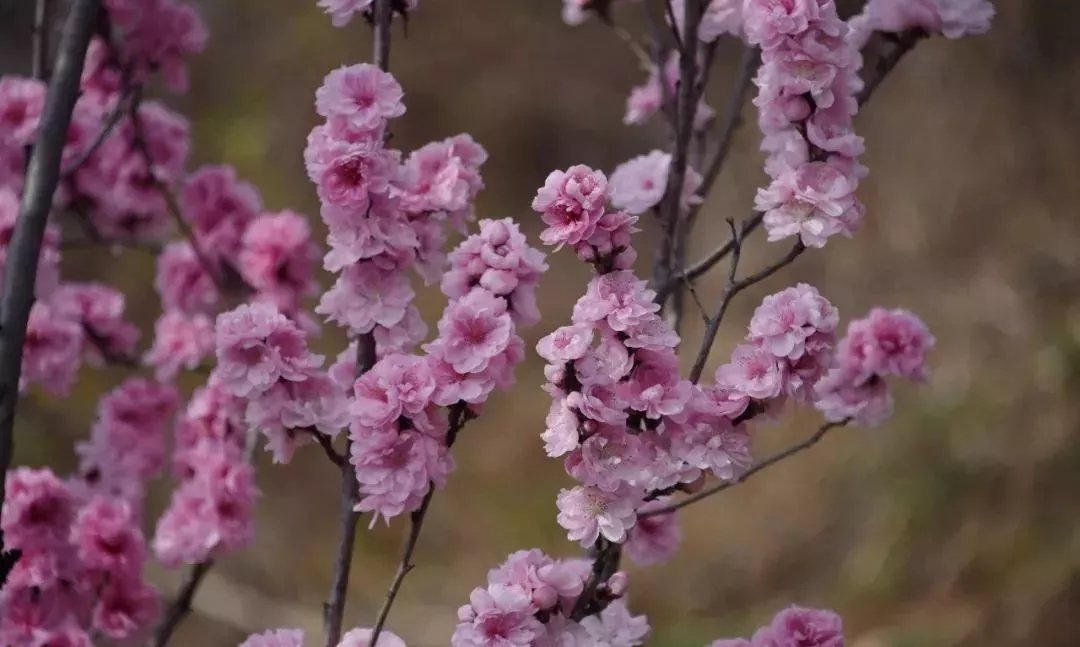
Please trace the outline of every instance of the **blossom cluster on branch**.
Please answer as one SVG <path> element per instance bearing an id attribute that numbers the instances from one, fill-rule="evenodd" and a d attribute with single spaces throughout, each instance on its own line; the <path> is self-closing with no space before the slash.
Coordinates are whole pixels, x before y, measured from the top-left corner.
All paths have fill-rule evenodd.
<path id="1" fill-rule="evenodd" d="M 187 170 L 191 130 L 185 118 L 144 94 L 155 80 L 174 93 L 188 89 L 187 60 L 204 48 L 208 32 L 193 7 L 178 0 L 104 0 L 63 150 L 53 214 L 41 244 L 18 389 L 67 395 L 84 363 L 140 370 L 103 396 L 87 439 L 75 444 L 78 468 L 64 479 L 49 469 L 16 468 L 5 475 L 0 566 L 16 561 L 0 591 L 0 643 L 14 647 L 86 646 L 101 638 L 133 644 L 146 638 L 161 615 L 155 644 L 165 645 L 210 564 L 252 541 L 258 492 L 252 453 L 261 441 L 278 464 L 316 442 L 345 479 L 340 555 L 349 555 L 358 513 L 387 522 L 406 515 L 411 525 L 403 557 L 375 625 L 340 633 L 349 566 L 335 565 L 342 596 L 326 606 L 327 645 L 405 647 L 403 639 L 383 627 L 413 556 L 429 504 L 455 467 L 452 447 L 496 390 L 509 390 L 528 351 L 519 329 L 541 322 L 535 290 L 549 265 L 512 218 L 475 220 L 486 150 L 466 133 L 429 143 L 407 154 L 390 146 L 390 125 L 407 113 L 402 84 L 384 68 L 391 24 L 404 24 L 418 0 L 317 0 L 336 27 L 359 15 L 376 29 L 377 63 L 341 66 L 326 75 L 313 100 L 321 122 L 308 135 L 303 159 L 328 233 L 323 255 L 304 214 L 266 208 L 257 189 L 224 164 Z M 844 22 L 830 0 L 674 0 L 663 3 L 674 52 L 659 38 L 649 54 L 624 33 L 649 76 L 627 99 L 626 124 L 666 118 L 676 144 L 620 163 L 609 175 L 582 164 L 549 173 L 530 204 L 545 227 L 538 238 L 556 251 L 566 247 L 594 271 L 567 322 L 537 343 L 551 404 L 539 440 L 576 483 L 555 495 L 555 521 L 591 556 L 559 559 L 535 549 L 514 552 L 469 594 L 450 641 L 455 647 L 637 647 L 651 634 L 646 616 L 632 614 L 623 554 L 641 567 L 662 563 L 676 552 L 682 539 L 676 511 L 814 443 L 832 426 L 880 424 L 891 411 L 890 379 L 925 381 L 934 338 L 916 314 L 876 307 L 841 331 L 839 310 L 815 287 L 802 282 L 764 297 L 710 383 L 699 381 L 730 299 L 836 235 L 852 235 L 865 210 L 856 195 L 863 144 L 851 121 L 877 79 L 860 79 L 865 46 L 876 37 L 900 52 L 922 37 L 978 34 L 987 31 L 994 9 L 986 0 L 870 0 L 862 13 Z M 738 226 L 720 255 L 731 262 L 721 307 L 711 316 L 698 301 L 709 331 L 690 374 L 680 372 L 680 311 L 668 296 L 694 289 L 688 272 L 665 286 L 638 279 L 634 236 L 650 211 L 662 221 L 657 262 L 681 273 L 685 239 L 726 154 L 726 143 L 710 141 L 715 114 L 703 99 L 717 39 L 736 37 L 762 59 L 754 80 L 769 184 L 756 194 L 757 217 Z M 19 219 L 28 158 L 44 120 L 46 80 L 0 77 L 0 273 L 5 267 Z M 147 348 L 139 350 L 140 330 L 125 318 L 125 296 L 107 284 L 68 280 L 59 265 L 71 243 L 98 244 L 113 252 L 142 246 L 157 252 L 154 281 L 162 308 Z M 842 621 L 831 612 L 791 606 L 748 639 L 718 640 L 711 647 L 843 647 Z M 817 435 L 775 457 L 755 462 L 751 444 L 759 425 L 794 407 L 817 408 L 828 422 Z M 762 222 L 770 240 L 798 238 L 792 252 L 764 270 L 739 278 L 742 242 Z M 193 567 L 193 577 L 168 610 L 144 574 L 151 555 L 168 568 Z M 645 0 L 564 0 L 564 18 L 575 25 L 594 12 L 610 23 L 616 8 Z M 415 303 L 414 277 L 448 299 L 431 335 Z M 147 488 L 168 471 L 176 487 L 158 519 L 143 518 Z M 251 635 L 241 647 L 301 647 L 303 632 L 283 628 Z M 312 348 L 325 323 L 340 327 L 350 341 L 331 363 Z M 334 282 L 325 291 L 317 280 L 319 256 Z M 200 381 L 189 397 L 178 386 L 182 376 Z M 715 170 L 703 162 L 712 148 Z"/>

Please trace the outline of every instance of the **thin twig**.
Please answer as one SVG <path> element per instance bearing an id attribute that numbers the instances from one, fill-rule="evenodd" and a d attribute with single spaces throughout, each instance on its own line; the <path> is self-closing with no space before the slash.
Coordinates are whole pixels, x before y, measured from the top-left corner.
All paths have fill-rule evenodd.
<path id="1" fill-rule="evenodd" d="M 402 554 L 395 575 L 387 592 L 385 600 L 379 612 L 368 644 L 377 646 L 379 636 L 384 628 L 387 618 L 406 575 L 414 569 L 413 556 L 434 492 L 434 484 L 432 483 L 419 508 L 410 515 L 410 530 L 403 547 Z M 451 407 L 447 444 L 448 448 L 452 446 L 464 424 L 470 419 L 467 406 L 462 402 Z"/>
<path id="2" fill-rule="evenodd" d="M 671 0 L 662 0 L 664 5 L 667 18 L 670 24 L 671 30 L 677 50 L 682 54 L 685 50 L 684 43 L 681 35 L 679 31 L 678 22 L 676 18 Z M 687 42 L 694 42 L 694 38 L 687 38 Z M 692 0 L 685 5 L 695 4 Z M 693 32 L 696 34 L 696 27 Z M 684 24 L 690 24 L 685 21 Z"/>
<path id="3" fill-rule="evenodd" d="M 194 596 L 203 579 L 213 564 L 212 560 L 207 560 L 194 565 L 185 578 L 175 598 L 163 615 L 163 619 L 155 631 L 152 643 L 153 647 L 164 647 L 182 620 L 190 613 Z"/>
<path id="4" fill-rule="evenodd" d="M 597 595 L 601 588 L 618 569 L 621 556 L 621 544 L 610 542 L 601 537 L 597 541 L 594 551 L 593 563 L 590 575 L 570 614 L 572 620 L 578 621 L 585 617 L 602 611 L 605 604 Z"/>
<path id="5" fill-rule="evenodd" d="M 698 383 L 708 358 L 714 341 L 729 305 L 737 294 L 747 288 L 767 278 L 792 262 L 805 251 L 806 246 L 799 240 L 785 256 L 754 274 L 737 281 L 734 280 L 734 267 L 737 263 L 738 255 L 742 244 L 737 242 L 734 247 L 732 266 L 732 271 L 721 299 L 721 303 L 716 315 L 709 322 L 698 353 L 689 377 L 690 381 L 694 383 Z"/>
<path id="6" fill-rule="evenodd" d="M 310 434 L 313 438 L 320 446 L 329 460 L 340 468 L 346 468 L 348 457 L 337 452 L 333 445 L 332 440 L 326 435 L 313 427 L 309 427 L 301 430 Z"/>
<path id="7" fill-rule="evenodd" d="M 82 150 L 77 158 L 70 163 L 63 173 L 65 177 L 70 176 L 80 169 L 108 138 L 119 123 L 126 112 L 125 104 L 133 98 L 134 92 L 132 86 L 127 86 L 124 91 L 117 99 L 116 103 L 102 122 L 102 127 L 89 146 Z"/>
<path id="8" fill-rule="evenodd" d="M 805 440 L 779 452 L 770 457 L 759 462 L 735 479 L 731 481 L 726 481 L 687 497 L 677 502 L 661 507 L 642 512 L 637 515 L 639 519 L 647 518 L 671 513 L 681 509 L 748 480 L 757 473 L 811 447 L 821 440 L 827 433 L 833 429 L 844 426 L 849 423 L 851 419 L 846 419 L 838 422 L 830 422 L 823 425 L 811 436 Z"/>
<path id="9" fill-rule="evenodd" d="M 33 22 L 33 32 L 32 75 L 34 79 L 45 80 L 49 74 L 47 62 L 49 45 L 49 16 L 51 12 L 51 0 L 36 0 Z"/>
<path id="10" fill-rule="evenodd" d="M 348 590 L 348 583 L 351 570 L 357 525 L 360 513 L 354 509 L 359 500 L 358 485 L 352 465 L 347 460 L 350 453 L 350 442 L 347 438 L 346 444 L 345 459 L 341 466 L 341 497 L 339 507 L 339 538 L 333 565 L 331 584 L 327 599 L 323 606 L 323 624 L 327 647 L 336 646 L 340 639 L 342 622 Z M 376 344 L 372 332 L 361 336 L 357 340 L 357 375 L 361 376 L 372 368 L 376 361 Z"/>
<path id="11" fill-rule="evenodd" d="M 79 95 L 79 84 L 89 43 L 100 7 L 100 0 L 75 0 L 67 17 L 57 54 L 55 72 L 50 81 L 37 137 L 30 156 L 19 214 L 8 248 L 0 304 L 0 508 L 4 502 L 6 474 L 13 455 L 13 429 L 20 382 L 23 350 L 30 311 L 33 304 L 39 255 L 60 174 L 60 165 L 74 107 Z M 0 576 L 0 586 L 7 575 L 3 572 Z"/>

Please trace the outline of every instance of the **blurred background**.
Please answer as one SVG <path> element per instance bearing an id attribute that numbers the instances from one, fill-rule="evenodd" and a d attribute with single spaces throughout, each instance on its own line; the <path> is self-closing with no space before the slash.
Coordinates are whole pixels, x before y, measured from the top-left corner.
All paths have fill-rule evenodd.
<path id="1" fill-rule="evenodd" d="M 925 41 L 896 69 L 857 120 L 872 176 L 859 188 L 869 214 L 854 240 L 835 240 L 736 300 L 712 355 L 714 366 L 742 334 L 749 314 L 763 295 L 800 281 L 813 282 L 850 320 L 876 305 L 908 307 L 922 315 L 938 339 L 929 385 L 899 388 L 895 418 L 877 430 L 843 429 L 786 465 L 683 512 L 684 548 L 671 563 L 648 569 L 631 568 L 632 609 L 649 615 L 656 647 L 696 646 L 719 637 L 746 635 L 788 603 L 833 607 L 844 615 L 849 643 L 858 647 L 1080 645 L 1080 334 L 1080 123 L 1080 6 L 1052 0 L 999 0 L 994 31 L 982 38 Z M 396 25 L 390 67 L 405 88 L 408 113 L 393 124 L 393 145 L 405 150 L 460 132 L 470 132 L 491 153 L 477 210 L 481 217 L 515 217 L 533 240 L 540 227 L 528 204 L 548 171 L 578 162 L 605 169 L 665 144 L 664 127 L 628 128 L 621 124 L 626 93 L 645 78 L 622 41 L 598 20 L 573 29 L 561 23 L 559 0 L 425 0 L 407 26 Z M 212 33 L 208 50 L 193 62 L 190 94 L 163 98 L 191 119 L 195 138 L 191 165 L 228 162 L 261 189 L 268 210 L 292 208 L 317 218 L 317 203 L 300 155 L 315 116 L 312 95 L 327 70 L 370 58 L 370 30 L 360 21 L 336 30 L 311 0 L 199 2 Z M 542 364 L 531 354 L 512 393 L 497 394 L 455 447 L 459 468 L 434 501 L 411 574 L 388 623 L 414 647 L 445 645 L 468 594 L 510 551 L 536 546 L 561 557 L 579 554 L 555 522 L 554 493 L 571 483 L 558 460 L 545 459 L 539 437 L 549 400 L 540 390 Z M 259 537 L 248 551 L 223 559 L 207 579 L 175 645 L 235 645 L 252 630 L 289 626 L 305 627 L 315 645 L 337 531 L 338 473 L 311 447 L 285 467 L 260 456 Z M 75 394 L 63 403 L 32 394 L 19 411 L 16 462 L 69 471 L 75 464 L 70 444 L 87 433 L 99 395 L 128 375 L 123 369 L 85 370 Z M 696 258 L 726 236 L 725 217 L 748 214 L 754 190 L 764 179 L 750 105 L 731 157 L 704 210 L 689 258 Z M 406 520 L 360 533 L 345 625 L 371 625 L 393 573 Z M 65 257 L 67 275 L 105 279 L 125 289 L 134 318 L 149 332 L 159 305 L 151 284 L 153 258 L 142 252 L 71 251 Z M 525 333 L 527 345 L 566 321 L 589 272 L 566 251 L 553 255 L 541 289 L 542 325 Z M 29 2 L 14 2 L 0 14 L 0 70 L 25 72 L 29 67 Z M 818 426 L 817 414 L 802 409 L 757 433 L 756 455 L 796 442 Z M 730 43 L 720 50 L 710 96 L 720 113 L 739 49 Z M 780 250 L 757 242 L 743 257 L 747 269 L 761 264 Z M 698 286 L 705 303 L 717 303 L 723 278 L 711 275 Z M 443 305 L 439 295 L 425 291 L 420 300 L 431 323 Z M 683 346 L 695 350 L 702 328 L 692 315 Z M 177 572 L 154 572 L 166 596 L 177 586 Z M 332 332 L 319 341 L 323 351 L 336 353 L 343 341 Z M 637 11 L 621 11 L 615 18 L 638 33 Z M 163 506 L 169 488 L 161 484 L 148 520 Z M 647 251 L 654 232 L 644 231 L 637 245 Z"/>

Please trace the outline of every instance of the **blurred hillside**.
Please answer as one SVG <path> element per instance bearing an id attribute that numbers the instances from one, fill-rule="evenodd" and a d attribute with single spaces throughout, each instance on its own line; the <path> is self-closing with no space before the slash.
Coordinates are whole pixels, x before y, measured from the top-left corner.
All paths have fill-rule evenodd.
<path id="1" fill-rule="evenodd" d="M 837 608 L 856 647 L 1080 645 L 1080 367 L 1080 123 L 1080 5 L 1052 0 L 999 0 L 995 31 L 983 38 L 922 43 L 900 66 L 858 118 L 872 175 L 860 188 L 869 213 L 858 236 L 809 255 L 735 302 L 712 358 L 725 356 L 760 296 L 798 281 L 816 283 L 847 320 L 878 304 L 911 308 L 924 317 L 938 339 L 930 385 L 899 391 L 895 419 L 878 430 L 845 429 L 783 467 L 684 512 L 685 547 L 671 564 L 632 570 L 633 608 L 649 615 L 657 647 L 688 647 L 748 632 L 789 602 Z M 406 90 L 407 115 L 394 123 L 394 145 L 406 150 L 465 130 L 491 153 L 478 210 L 482 217 L 515 217 L 533 238 L 540 229 L 528 203 L 549 170 L 580 162 L 605 169 L 665 143 L 661 127 L 634 129 L 621 126 L 625 94 L 643 78 L 621 40 L 595 20 L 576 29 L 561 24 L 558 0 L 425 0 L 404 34 L 396 28 L 391 68 Z M 369 30 L 360 22 L 335 30 L 310 0 L 270 3 L 263 0 L 206 1 L 202 8 L 211 29 L 210 47 L 194 64 L 190 94 L 166 99 L 192 119 L 195 140 L 193 164 L 226 161 L 261 188 L 268 209 L 294 208 L 317 218 L 317 203 L 300 158 L 305 138 L 315 121 L 312 95 L 328 69 L 370 58 Z M 556 554 L 577 554 L 555 522 L 554 494 L 569 483 L 559 462 L 545 458 L 538 438 L 547 408 L 540 363 L 533 355 L 519 370 L 519 389 L 496 397 L 455 447 L 459 466 L 446 490 L 437 494 L 412 572 L 388 624 L 414 647 L 447 645 L 457 607 L 512 550 L 537 546 Z M 233 645 L 254 629 L 302 625 L 318 636 L 320 606 L 330 577 L 330 548 L 336 540 L 337 474 L 311 449 L 287 467 L 260 464 L 260 531 L 255 546 L 216 567 L 174 645 Z M 126 375 L 122 370 L 86 371 L 76 395 L 62 403 L 33 396 L 20 411 L 16 461 L 71 468 L 71 441 L 86 433 L 98 395 Z M 745 215 L 763 176 L 752 117 L 739 133 L 730 162 L 703 210 L 691 259 L 725 237 L 724 217 Z M 370 625 L 394 570 L 404 522 L 361 533 L 346 619 L 348 625 Z M 158 302 L 150 283 L 151 257 L 80 250 L 65 257 L 67 273 L 103 277 L 126 289 L 138 320 L 149 330 Z M 552 267 L 540 288 L 544 322 L 526 335 L 527 344 L 566 321 L 588 273 L 567 251 L 548 258 Z M 28 21 L 18 7 L 0 12 L 0 70 L 26 70 Z M 817 426 L 816 414 L 802 410 L 758 435 L 758 455 L 797 440 Z M 717 58 L 713 102 L 721 111 L 738 54 L 729 46 Z M 710 277 L 698 289 L 707 304 L 718 300 L 723 278 Z M 759 243 L 744 255 L 751 268 L 778 251 Z M 422 299 L 430 322 L 442 306 L 437 294 Z M 691 321 L 684 345 L 695 349 L 702 330 Z M 335 353 L 342 339 L 329 333 L 320 343 Z M 172 590 L 177 574 L 160 573 L 163 590 Z"/>

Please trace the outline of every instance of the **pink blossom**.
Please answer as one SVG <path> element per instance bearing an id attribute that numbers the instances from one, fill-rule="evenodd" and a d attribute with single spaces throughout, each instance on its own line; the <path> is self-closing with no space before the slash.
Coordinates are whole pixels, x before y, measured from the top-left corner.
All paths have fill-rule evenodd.
<path id="1" fill-rule="evenodd" d="M 562 489 L 557 498 L 559 524 L 568 531 L 568 539 L 580 542 L 583 547 L 592 546 L 601 535 L 609 541 L 620 543 L 626 539 L 627 534 L 636 522 L 635 498 L 627 493 L 609 493 L 593 487 L 576 487 L 570 490 Z"/>
<path id="2" fill-rule="evenodd" d="M 224 385 L 240 398 L 265 391 L 280 379 L 299 381 L 306 379 L 307 369 L 320 365 L 323 357 L 309 353 L 305 335 L 296 325 L 271 305 L 262 303 L 241 306 L 218 316 L 215 327 L 218 373 Z"/>
<path id="3" fill-rule="evenodd" d="M 646 155 L 635 157 L 616 168 L 611 177 L 612 205 L 633 214 L 640 214 L 660 204 L 666 190 L 670 166 L 671 154 L 655 150 Z M 679 205 L 684 210 L 693 204 L 702 202 L 696 193 L 702 182 L 702 177 L 692 168 L 688 168 Z"/>
<path id="4" fill-rule="evenodd" d="M 312 371 L 304 381 L 282 380 L 248 403 L 246 419 L 251 428 L 260 430 L 271 439 L 271 447 L 274 451 L 275 462 L 289 462 L 297 431 L 317 431 L 332 437 L 349 424 L 349 403 L 345 396 L 325 373 Z"/>
<path id="5" fill-rule="evenodd" d="M 849 418 L 862 425 L 875 426 L 885 421 L 891 413 L 893 401 L 886 382 L 875 375 L 867 380 L 861 380 L 851 372 L 840 369 L 833 369 L 817 382 L 814 389 L 815 407 L 823 413 L 828 421 L 839 422 Z"/>
<path id="6" fill-rule="evenodd" d="M 838 352 L 838 362 L 843 369 L 852 371 L 865 378 L 871 375 L 895 375 L 922 382 L 927 377 L 926 356 L 935 344 L 935 340 L 921 320 L 915 315 L 903 309 L 888 310 L 874 307 L 866 318 L 852 321 L 849 325 L 845 338 L 841 341 Z"/>
<path id="7" fill-rule="evenodd" d="M 583 358 L 592 344 L 594 336 L 594 327 L 585 323 L 581 323 L 562 327 L 541 339 L 537 345 L 537 353 L 550 363 L 563 363 Z"/>
<path id="8" fill-rule="evenodd" d="M 38 546 L 47 546 L 66 541 L 73 516 L 73 506 L 72 495 L 67 486 L 49 469 L 33 469 L 22 467 L 13 470 L 6 475 L 5 496 L 0 523 L 4 536 L 6 547 L 28 549 Z"/>
<path id="9" fill-rule="evenodd" d="M 146 556 L 146 547 L 135 512 L 128 503 L 121 500 L 99 497 L 92 500 L 81 509 L 72 526 L 71 540 L 82 563 L 91 568 L 109 572 L 115 576 L 126 574 L 138 575 Z"/>
<path id="10" fill-rule="evenodd" d="M 188 81 L 185 59 L 202 51 L 207 39 L 206 27 L 193 6 L 170 0 L 107 0 L 106 5 L 124 58 L 135 67 L 135 75 L 143 81 L 154 71 L 160 71 L 167 87 L 174 92 L 186 92 Z"/>
<path id="11" fill-rule="evenodd" d="M 531 597 L 523 587 L 510 585 L 494 584 L 484 588 L 475 588 L 470 596 L 470 604 L 460 608 L 458 612 L 459 623 L 451 639 L 452 647 L 530 647 L 543 633 L 543 625 L 533 616 L 535 609 L 532 605 Z"/>
<path id="12" fill-rule="evenodd" d="M 621 332 L 651 321 L 659 307 L 654 301 L 655 293 L 646 287 L 646 282 L 640 280 L 629 270 L 608 273 L 592 279 L 589 284 L 586 293 L 574 306 L 573 319 L 574 323 L 589 323 L 605 321 L 612 330 Z"/>
<path id="13" fill-rule="evenodd" d="M 229 257 L 238 251 L 244 229 L 262 211 L 261 198 L 254 186 L 238 179 L 234 168 L 226 165 L 201 167 L 186 178 L 181 195 L 183 213 L 206 250 Z"/>
<path id="14" fill-rule="evenodd" d="M 415 295 L 406 274 L 394 268 L 386 268 L 372 262 L 361 262 L 346 267 L 332 288 L 325 293 L 316 309 L 317 313 L 326 316 L 327 320 L 348 328 L 352 332 L 361 334 L 370 332 L 377 325 L 390 329 L 402 322 Z"/>
<path id="15" fill-rule="evenodd" d="M 783 37 L 795 35 L 805 31 L 811 22 L 819 20 L 822 14 L 819 0 L 745 0 L 743 10 L 747 38 L 751 44 L 761 45 L 766 48 L 773 46 Z"/>
<path id="16" fill-rule="evenodd" d="M 157 617 L 160 605 L 158 593 L 154 588 L 137 577 L 108 578 L 97 598 L 92 620 L 94 628 L 115 640 L 123 640 L 131 637 L 147 628 Z"/>
<path id="17" fill-rule="evenodd" d="M 0 148 L 4 147 L 19 148 L 32 144 L 44 106 L 45 84 L 40 81 L 6 74 L 0 80 Z"/>
<path id="18" fill-rule="evenodd" d="M 375 326 L 374 335 L 379 355 L 383 356 L 395 353 L 408 353 L 413 351 L 417 345 L 427 337 L 428 329 L 415 305 L 410 305 L 406 310 L 405 315 L 399 323 L 391 327 Z"/>
<path id="19" fill-rule="evenodd" d="M 507 311 L 506 302 L 483 289 L 476 289 L 464 297 L 449 303 L 438 325 L 439 337 L 426 348 L 430 353 L 451 365 L 460 373 L 472 373 L 484 371 L 492 360 L 506 350 L 514 333 L 513 323 Z"/>
<path id="20" fill-rule="evenodd" d="M 808 348 L 825 341 L 823 337 L 830 340 L 838 324 L 839 318 L 837 309 L 812 286 L 802 283 L 765 297 L 752 316 L 747 339 L 761 347 L 778 358 L 796 360 L 808 352 Z"/>
<path id="21" fill-rule="evenodd" d="M 380 135 L 354 131 L 340 122 L 333 121 L 315 127 L 310 133 L 304 155 L 305 163 L 309 177 L 316 185 L 319 197 L 323 204 L 362 213 L 368 208 L 372 194 L 384 193 L 389 187 L 389 183 L 396 170 L 396 158 L 383 147 Z"/>
<path id="22" fill-rule="evenodd" d="M 238 266 L 243 277 L 249 285 L 284 311 L 290 312 L 298 309 L 304 296 L 312 294 L 317 290 L 314 275 L 315 264 L 318 253 L 315 245 L 310 239 L 310 230 L 306 220 L 302 215 L 287 210 L 277 213 L 263 214 L 250 223 L 243 237 Z"/>
<path id="23" fill-rule="evenodd" d="M 99 361 L 104 357 L 130 356 L 139 337 L 139 331 L 134 325 L 124 319 L 125 301 L 124 294 L 106 285 L 95 283 L 64 283 L 54 295 L 52 301 L 56 308 L 65 311 L 65 316 L 81 323 L 85 334 L 92 342 L 86 346 L 92 357 Z"/>
<path id="24" fill-rule="evenodd" d="M 343 635 L 337 647 L 372 647 L 371 640 L 374 629 L 364 628 L 358 628 L 349 631 Z M 377 647 L 407 647 L 405 641 L 392 632 L 384 629 L 379 634 Z"/>
<path id="25" fill-rule="evenodd" d="M 403 415 L 412 416 L 421 414 L 429 405 L 436 386 L 430 365 L 425 359 L 413 355 L 393 354 L 383 358 L 355 382 L 354 389 L 355 399 L 352 406 L 352 412 L 358 426 L 371 429 L 385 429 Z"/>
<path id="26" fill-rule="evenodd" d="M 176 310 L 189 313 L 208 312 L 214 308 L 219 298 L 217 287 L 211 275 L 207 273 L 198 256 L 189 243 L 185 241 L 178 241 L 169 244 L 158 257 L 155 287 L 166 310 Z"/>
<path id="27" fill-rule="evenodd" d="M 954 39 L 969 35 L 980 35 L 988 32 L 995 13 L 994 5 L 987 0 L 912 0 L 908 1 L 886 0 L 871 0 L 864 9 L 864 13 L 868 18 L 873 29 L 888 32 L 900 32 L 914 28 L 920 28 L 932 33 L 939 33 L 949 38 Z"/>
<path id="28" fill-rule="evenodd" d="M 546 610 L 558 606 L 572 604 L 581 594 L 589 574 L 590 566 L 585 560 L 553 560 L 538 549 L 513 552 L 502 565 L 489 571 L 488 576 L 488 584 L 521 587 L 529 594 L 532 605 L 538 610 Z"/>
<path id="29" fill-rule="evenodd" d="M 154 553 L 161 562 L 170 567 L 201 562 L 247 546 L 253 535 L 253 509 L 258 494 L 252 467 L 217 449 L 205 444 L 198 447 L 197 460 L 191 460 L 197 471 L 175 490 L 169 506 L 158 521 L 152 545 Z"/>
<path id="30" fill-rule="evenodd" d="M 471 204 L 484 185 L 478 169 L 487 159 L 487 152 L 466 133 L 443 141 L 429 143 L 410 154 L 402 166 L 399 190 L 402 194 L 405 210 L 411 212 L 442 212 L 471 217 Z"/>
<path id="31" fill-rule="evenodd" d="M 69 392 L 80 366 L 80 356 L 84 341 L 84 331 L 80 323 L 64 316 L 63 312 L 39 300 L 31 307 L 23 350 L 20 390 L 31 384 L 37 384 L 51 393 L 62 395 Z"/>
<path id="32" fill-rule="evenodd" d="M 624 600 L 620 599 L 612 602 L 599 613 L 585 617 L 579 622 L 577 644 L 594 645 L 603 645 L 611 647 L 635 647 L 644 644 L 650 630 L 646 616 L 631 616 Z"/>
<path id="33" fill-rule="evenodd" d="M 297 629 L 278 629 L 251 635 L 238 647 L 303 647 L 304 637 L 304 631 Z"/>
<path id="34" fill-rule="evenodd" d="M 404 91 L 393 76 L 368 62 L 336 69 L 330 72 L 316 92 L 316 111 L 325 118 L 340 117 L 346 119 L 351 127 L 366 131 L 379 130 L 387 120 L 401 116 L 406 112 L 402 100 Z"/>
<path id="35" fill-rule="evenodd" d="M 371 432 L 354 426 L 349 434 L 352 439 L 350 461 L 355 469 L 361 498 L 355 509 L 362 512 L 373 512 L 372 524 L 381 516 L 387 520 L 418 508 L 431 487 L 442 487 L 454 465 L 453 460 L 443 443 L 422 433 Z"/>
<path id="36" fill-rule="evenodd" d="M 841 618 L 833 611 L 805 608 L 793 606 L 778 613 L 769 625 L 758 630 L 753 637 L 753 647 L 843 647 L 845 643 Z"/>
<path id="37" fill-rule="evenodd" d="M 771 353 L 753 345 L 743 344 L 733 349 L 731 361 L 717 369 L 716 378 L 717 383 L 734 389 L 755 400 L 768 400 L 778 397 L 783 390 L 785 377 L 785 366 Z"/>
<path id="38" fill-rule="evenodd" d="M 548 228 L 541 233 L 541 240 L 548 245 L 576 244 L 590 237 L 593 233 L 599 220 L 603 215 L 609 192 L 607 179 L 603 173 L 578 164 L 565 171 L 552 171 L 532 202 L 532 208 L 540 214 Z"/>
<path id="39" fill-rule="evenodd" d="M 668 560 L 677 550 L 683 538 L 677 517 L 673 514 L 663 514 L 646 517 L 639 517 L 635 526 L 631 529 L 625 547 L 626 553 L 636 565 L 647 566 L 658 564 Z M 640 509 L 641 514 L 660 507 L 667 503 L 667 499 L 663 498 L 644 504 Z"/>
<path id="40" fill-rule="evenodd" d="M 725 480 L 733 480 L 751 466 L 750 438 L 745 425 L 735 425 L 726 420 L 705 416 L 696 418 L 692 417 L 685 423 L 668 429 L 671 440 L 670 452 L 672 456 L 682 461 L 687 465 L 696 469 L 710 471 L 718 478 Z"/>
<path id="41" fill-rule="evenodd" d="M 182 369 L 192 371 L 198 368 L 206 357 L 213 353 L 215 345 L 213 322 L 204 314 L 187 315 L 178 311 L 166 311 L 155 323 L 153 344 L 144 357 L 144 362 L 149 365 L 155 367 L 155 377 L 162 382 L 172 380 Z"/>
<path id="42" fill-rule="evenodd" d="M 765 213 L 764 221 L 769 239 L 773 241 L 798 235 L 803 243 L 812 247 L 823 247 L 829 237 L 839 234 L 850 235 L 861 214 L 861 207 L 855 196 L 856 182 L 835 167 L 825 162 L 812 162 L 779 177 L 766 189 L 760 189 L 755 200 L 755 208 Z"/>
<path id="43" fill-rule="evenodd" d="M 561 456 L 579 447 L 580 433 L 580 423 L 574 410 L 568 406 L 565 400 L 554 400 L 546 419 L 546 430 L 540 435 L 544 441 L 546 454 L 551 457 Z"/>
<path id="44" fill-rule="evenodd" d="M 753 644 L 748 640 L 740 638 L 734 639 L 721 639 L 711 642 L 708 647 L 753 647 Z"/>
<path id="45" fill-rule="evenodd" d="M 630 408 L 643 413 L 647 418 L 658 419 L 665 416 L 673 416 L 682 412 L 691 395 L 692 384 L 679 378 L 677 357 L 673 353 L 641 350 L 635 354 L 635 366 L 629 375 L 629 379 L 619 385 L 618 395 Z"/>

